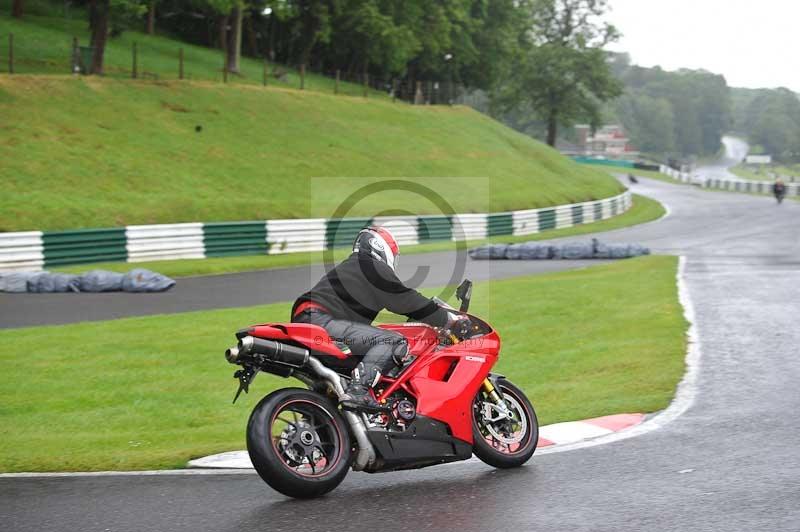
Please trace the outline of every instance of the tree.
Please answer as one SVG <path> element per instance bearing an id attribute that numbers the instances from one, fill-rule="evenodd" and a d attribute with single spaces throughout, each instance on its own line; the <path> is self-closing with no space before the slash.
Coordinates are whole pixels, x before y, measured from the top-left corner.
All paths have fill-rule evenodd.
<path id="1" fill-rule="evenodd" d="M 526 3 L 519 0 L 475 0 L 471 6 L 472 30 L 471 40 L 477 52 L 474 62 L 462 66 L 460 76 L 469 81 L 472 88 L 490 90 L 499 82 L 508 78 L 513 60 L 519 55 L 521 45 L 528 31 L 526 12 Z"/>
<path id="2" fill-rule="evenodd" d="M 384 0 L 344 0 L 332 21 L 332 30 L 330 42 L 330 54 L 326 55 L 325 59 L 343 67 L 345 71 L 352 74 L 357 71 L 365 74 L 373 64 L 381 74 L 397 74 L 404 71 L 408 62 L 421 51 L 421 44 L 411 28 L 401 21 L 397 20 L 393 11 Z"/>
<path id="3" fill-rule="evenodd" d="M 237 3 L 232 9 L 228 18 L 231 24 L 226 45 L 226 52 L 227 56 L 226 63 L 226 67 L 229 72 L 236 73 L 240 73 L 240 65 L 243 23 L 243 7 Z"/>
<path id="4" fill-rule="evenodd" d="M 110 5 L 108 0 L 90 0 L 89 5 L 90 44 L 93 49 L 92 61 L 90 72 L 94 74 L 102 74 L 104 66 L 104 53 L 109 31 Z"/>
<path id="5" fill-rule="evenodd" d="M 144 7 L 139 0 L 89 0 L 89 11 L 90 42 L 93 49 L 92 62 L 90 72 L 94 74 L 103 74 L 104 68 L 104 52 L 111 28 L 112 16 L 118 32 L 142 15 Z"/>
<path id="6" fill-rule="evenodd" d="M 800 101 L 795 93 L 784 88 L 769 90 L 761 90 L 748 106 L 745 115 L 745 129 L 751 143 L 762 146 L 766 152 L 771 154 L 778 160 L 789 162 L 800 160 Z"/>
<path id="7" fill-rule="evenodd" d="M 216 22 L 218 33 L 218 44 L 224 55 L 224 68 L 229 72 L 238 73 L 241 53 L 242 22 L 244 6 L 239 0 L 201 0 L 204 10 L 211 13 L 211 18 Z"/>
<path id="8" fill-rule="evenodd" d="M 146 28 L 147 34 L 151 35 L 155 35 L 155 26 L 156 8 L 157 0 L 150 0 L 148 5 L 147 20 L 147 24 Z"/>
<path id="9" fill-rule="evenodd" d="M 721 136 L 730 129 L 732 123 L 729 91 L 724 77 L 707 72 L 694 72 L 693 83 L 695 87 L 695 104 L 701 132 L 701 153 L 708 154 L 716 154 L 722 146 L 721 141 Z"/>
<path id="10" fill-rule="evenodd" d="M 189 42 L 210 46 L 218 46 L 224 51 L 229 70 L 236 71 L 241 52 L 239 42 L 244 38 L 248 45 L 245 52 L 257 56 L 267 55 L 276 61 L 295 65 L 304 64 L 312 68 L 329 72 L 339 69 L 351 75 L 368 73 L 373 79 L 405 77 L 412 87 L 415 80 L 440 81 L 452 79 L 474 88 L 488 89 L 505 76 L 529 25 L 528 5 L 532 0 L 247 0 L 139 0 L 147 3 L 149 18 L 155 6 L 159 12 L 168 13 L 157 20 L 160 28 Z"/>
<path id="11" fill-rule="evenodd" d="M 331 24 L 331 19 L 339 4 L 337 0 L 287 0 L 286 3 L 290 8 L 292 15 L 291 33 L 293 37 L 292 47 L 293 51 L 291 59 L 298 65 L 308 65 L 312 51 L 317 44 L 329 42 L 332 29 Z"/>
<path id="12" fill-rule="evenodd" d="M 20 19 L 23 17 L 24 0 L 13 0 L 11 13 L 13 17 Z"/>
<path id="13" fill-rule="evenodd" d="M 691 156 L 716 154 L 720 147 L 720 138 L 731 129 L 732 119 L 730 91 L 723 77 L 706 71 L 684 69 L 673 72 L 665 71 L 658 67 L 648 68 L 630 65 L 626 58 L 617 55 L 612 67 L 615 74 L 624 84 L 626 93 L 611 106 L 612 113 L 630 133 L 633 143 L 643 151 L 653 154 Z M 665 129 L 671 121 L 671 130 L 668 134 Z"/>
<path id="14" fill-rule="evenodd" d="M 672 153 L 675 149 L 674 115 L 670 102 L 664 98 L 656 98 L 635 89 L 630 89 L 614 102 L 614 114 L 624 127 L 630 136 L 632 143 L 642 152 L 653 154 Z"/>
<path id="15" fill-rule="evenodd" d="M 609 24 L 596 22 L 606 11 L 606 0 L 536 0 L 531 5 L 532 28 L 530 45 L 521 55 L 514 67 L 509 83 L 500 89 L 495 102 L 505 111 L 521 105 L 527 106 L 535 115 L 546 123 L 546 141 L 551 146 L 555 145 L 559 125 L 569 126 L 579 119 L 599 126 L 602 103 L 621 94 L 621 84 L 611 73 L 604 46 L 618 38 L 617 30 Z"/>

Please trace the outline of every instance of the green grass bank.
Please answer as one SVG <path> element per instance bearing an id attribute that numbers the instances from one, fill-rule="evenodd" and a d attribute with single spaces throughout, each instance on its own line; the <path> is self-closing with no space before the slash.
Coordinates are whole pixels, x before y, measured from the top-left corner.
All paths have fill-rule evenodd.
<path id="1" fill-rule="evenodd" d="M 466 107 L 420 106 L 270 87 L 221 85 L 208 82 L 154 82 L 106 79 L 16 75 L 0 77 L 0 160 L 0 231 L 47 230 L 157 223 L 331 217 L 343 200 L 359 187 L 395 177 L 426 186 L 444 198 L 456 212 L 488 212 L 548 206 L 610 197 L 623 188 L 605 172 L 575 164 L 550 148 Z M 419 213 L 441 213 L 436 204 L 404 191 L 388 190 L 357 204 L 346 215 L 374 215 L 377 211 L 397 209 Z"/>

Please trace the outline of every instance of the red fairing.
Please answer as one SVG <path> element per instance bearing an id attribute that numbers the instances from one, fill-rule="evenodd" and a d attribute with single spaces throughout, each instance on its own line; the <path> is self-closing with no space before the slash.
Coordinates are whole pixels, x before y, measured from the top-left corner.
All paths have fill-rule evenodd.
<path id="1" fill-rule="evenodd" d="M 409 346 L 409 353 L 415 356 L 420 356 L 434 349 L 438 344 L 438 336 L 434 328 L 428 325 L 419 323 L 408 323 L 406 324 L 389 324 L 379 325 L 379 328 L 393 331 L 402 335 L 407 339 Z"/>
<path id="2" fill-rule="evenodd" d="M 341 351 L 330 337 L 325 329 L 316 325 L 300 323 L 275 323 L 252 326 L 249 333 L 256 337 L 274 340 L 290 340 L 301 344 L 311 350 L 341 359 L 345 359 L 348 355 Z"/>
<path id="3" fill-rule="evenodd" d="M 435 349 L 435 331 L 426 325 L 415 325 L 411 326 L 394 325 L 381 327 L 402 333 L 414 346 L 412 353 L 419 356 L 396 381 L 384 380 L 388 385 L 380 397 L 387 397 L 400 387 L 417 397 L 417 413 L 444 422 L 450 426 L 453 437 L 472 444 L 472 405 L 476 394 L 497 360 L 500 347 L 500 339 L 495 331 L 439 350 Z M 428 328 L 434 335 L 434 344 L 430 349 L 422 350 L 421 345 L 429 339 L 428 334 L 423 332 L 421 328 Z"/>
<path id="4" fill-rule="evenodd" d="M 410 323 L 402 324 L 380 325 L 381 328 L 401 333 L 408 341 L 410 353 L 417 358 L 397 379 L 384 378 L 377 388 L 384 388 L 378 399 L 387 398 L 400 388 L 417 398 L 417 413 L 440 421 L 449 425 L 452 436 L 472 445 L 472 405 L 476 394 L 497 360 L 500 348 L 500 338 L 494 330 L 476 338 L 472 338 L 440 349 L 436 329 L 425 324 Z M 311 350 L 345 360 L 349 356 L 341 352 L 323 328 L 315 325 L 296 323 L 275 323 L 255 326 L 250 329 L 250 335 L 275 340 L 287 340 L 302 344 Z"/>

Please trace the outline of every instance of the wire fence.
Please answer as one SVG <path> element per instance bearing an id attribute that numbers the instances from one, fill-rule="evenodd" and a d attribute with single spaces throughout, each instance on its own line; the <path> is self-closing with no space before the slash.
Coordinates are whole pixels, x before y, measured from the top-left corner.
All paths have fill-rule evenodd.
<path id="1" fill-rule="evenodd" d="M 191 45 L 179 47 L 164 38 L 145 42 L 121 38 L 109 42 L 104 55 L 102 76 L 120 79 L 157 80 L 186 80 L 269 85 L 369 98 L 389 99 L 420 105 L 450 105 L 464 103 L 467 94 L 464 86 L 452 80 L 427 80 L 413 79 L 407 76 L 383 77 L 337 69 L 309 68 L 303 65 L 296 66 L 242 56 L 238 69 L 228 68 L 225 52 Z M 93 48 L 75 37 L 68 41 L 22 37 L 9 33 L 0 42 L 0 73 L 15 74 L 59 74 L 92 75 Z"/>

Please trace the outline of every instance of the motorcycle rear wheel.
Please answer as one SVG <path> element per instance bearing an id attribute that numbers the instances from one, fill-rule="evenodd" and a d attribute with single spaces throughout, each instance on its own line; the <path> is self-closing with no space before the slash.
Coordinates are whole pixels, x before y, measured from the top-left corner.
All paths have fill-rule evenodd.
<path id="1" fill-rule="evenodd" d="M 247 446 L 249 455 L 259 476 L 274 489 L 290 497 L 307 499 L 318 497 L 336 488 L 345 478 L 353 457 L 349 432 L 346 423 L 334 405 L 325 397 L 315 392 L 298 388 L 287 388 L 273 392 L 262 399 L 251 413 L 247 428 Z"/>
<path id="2" fill-rule="evenodd" d="M 493 404 L 484 389 L 479 390 L 473 404 L 473 452 L 482 462 L 497 468 L 508 468 L 519 467 L 529 460 L 534 453 L 538 443 L 538 421 L 532 404 L 520 389 L 504 378 L 499 378 L 496 384 L 496 389 L 514 415 L 514 420 L 502 419 L 493 422 L 489 419 L 493 414 L 496 418 L 497 413 L 488 406 L 490 416 L 486 417 L 487 405 Z"/>

